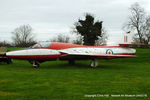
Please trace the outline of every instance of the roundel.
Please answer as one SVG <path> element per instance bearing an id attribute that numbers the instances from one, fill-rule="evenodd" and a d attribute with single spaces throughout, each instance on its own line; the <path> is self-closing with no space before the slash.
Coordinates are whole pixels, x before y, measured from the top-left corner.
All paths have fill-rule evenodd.
<path id="1" fill-rule="evenodd" d="M 106 52 L 106 54 L 113 54 L 113 51 L 111 49 L 107 49 Z"/>

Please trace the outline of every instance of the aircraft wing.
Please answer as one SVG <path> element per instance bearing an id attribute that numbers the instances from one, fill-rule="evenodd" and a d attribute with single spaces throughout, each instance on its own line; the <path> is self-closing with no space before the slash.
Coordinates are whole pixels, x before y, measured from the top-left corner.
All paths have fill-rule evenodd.
<path id="1" fill-rule="evenodd" d="M 121 56 L 121 58 L 126 57 L 137 57 L 134 55 L 122 55 L 118 54 L 120 55 L 114 54 L 99 54 L 97 55 L 90 55 L 92 56 L 105 57 L 116 57 L 120 58 Z"/>
<path id="2" fill-rule="evenodd" d="M 63 55 L 62 56 L 66 57 L 64 56 L 69 57 L 79 57 L 77 58 L 82 57 L 80 58 L 84 57 L 93 58 L 106 59 L 120 58 L 134 57 L 137 57 L 134 55 L 130 55 L 116 54 L 97 54 L 83 53 L 71 53 L 59 52 Z"/>
<path id="3" fill-rule="evenodd" d="M 120 55 L 114 54 L 67 54 L 64 56 L 69 56 L 67 55 L 72 56 L 92 56 L 95 57 L 93 56 L 98 57 L 137 57 L 134 55 L 122 55 L 118 54 Z"/>

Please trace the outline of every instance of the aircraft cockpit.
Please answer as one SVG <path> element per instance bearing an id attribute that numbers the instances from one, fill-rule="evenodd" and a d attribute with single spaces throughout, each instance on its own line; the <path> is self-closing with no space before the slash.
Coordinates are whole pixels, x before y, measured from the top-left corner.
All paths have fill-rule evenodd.
<path id="1" fill-rule="evenodd" d="M 31 48 L 48 48 L 50 46 L 51 42 L 41 42 L 39 43 L 38 43 L 32 46 Z"/>

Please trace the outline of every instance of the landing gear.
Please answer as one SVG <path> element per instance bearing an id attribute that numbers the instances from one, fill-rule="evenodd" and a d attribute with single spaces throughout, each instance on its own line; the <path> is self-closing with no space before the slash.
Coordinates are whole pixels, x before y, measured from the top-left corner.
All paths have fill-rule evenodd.
<path id="1" fill-rule="evenodd" d="M 93 59 L 91 62 L 91 67 L 93 67 L 93 68 L 98 66 L 98 60 L 97 59 Z"/>
<path id="2" fill-rule="evenodd" d="M 68 60 L 69 65 L 74 65 L 75 64 L 75 60 Z"/>
<path id="3" fill-rule="evenodd" d="M 40 63 L 37 61 L 33 61 L 33 67 L 36 68 L 40 67 Z"/>
<path id="4" fill-rule="evenodd" d="M 8 63 L 6 64 L 12 64 L 13 62 L 11 61 L 13 60 L 8 58 L 6 62 Z"/>
<path id="5" fill-rule="evenodd" d="M 40 67 L 40 62 L 36 61 L 29 61 L 32 65 L 35 69 L 36 68 Z"/>

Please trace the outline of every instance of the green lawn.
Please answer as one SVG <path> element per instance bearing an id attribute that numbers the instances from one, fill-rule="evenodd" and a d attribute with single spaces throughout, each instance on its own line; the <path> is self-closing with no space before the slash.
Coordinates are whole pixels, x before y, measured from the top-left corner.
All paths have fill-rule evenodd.
<path id="1" fill-rule="evenodd" d="M 96 100 L 102 99 L 109 100 L 118 100 L 122 99 L 125 100 L 129 99 L 132 100 L 141 99 L 150 100 L 150 49 L 137 49 L 137 58 L 114 59 L 112 60 L 100 60 L 98 68 L 90 68 L 89 65 L 90 61 L 80 61 L 76 62 L 76 65 L 72 66 L 68 65 L 67 61 L 53 61 L 42 63 L 40 68 L 35 69 L 30 66 L 33 66 L 26 61 L 14 60 L 12 64 L 8 65 L 5 63 L 0 63 L 0 100 L 38 100 L 76 100 Z M 148 97 L 111 97 L 111 95 L 131 95 L 146 94 Z M 108 94 L 110 97 L 85 97 L 85 95 L 93 95 L 98 93 L 99 95 Z"/>

